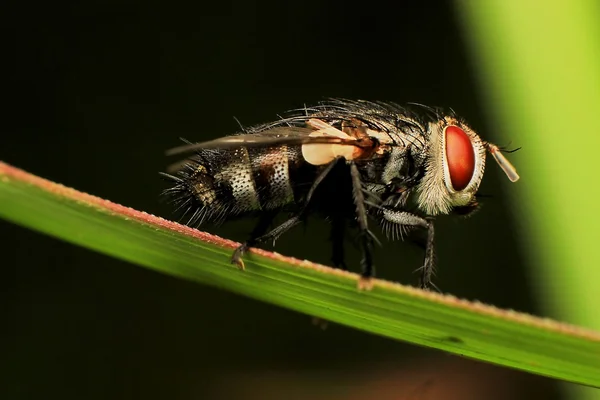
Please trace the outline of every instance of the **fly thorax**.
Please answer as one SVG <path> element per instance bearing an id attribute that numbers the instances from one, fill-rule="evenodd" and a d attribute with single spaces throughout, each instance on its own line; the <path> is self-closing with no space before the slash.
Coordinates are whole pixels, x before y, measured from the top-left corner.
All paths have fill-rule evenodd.
<path id="1" fill-rule="evenodd" d="M 448 214 L 455 207 L 468 205 L 473 199 L 481 182 L 485 165 L 485 146 L 477 134 L 462 122 L 450 117 L 446 117 L 436 123 L 430 123 L 428 128 L 429 134 L 428 146 L 426 150 L 427 157 L 424 176 L 417 188 L 418 198 L 417 202 L 420 209 L 428 215 Z"/>
<path id="2" fill-rule="evenodd" d="M 407 175 L 407 170 L 408 165 L 406 155 L 406 149 L 402 147 L 394 147 L 391 151 L 390 155 L 383 169 L 380 179 L 384 184 L 389 184 L 395 179 L 397 179 Z"/>

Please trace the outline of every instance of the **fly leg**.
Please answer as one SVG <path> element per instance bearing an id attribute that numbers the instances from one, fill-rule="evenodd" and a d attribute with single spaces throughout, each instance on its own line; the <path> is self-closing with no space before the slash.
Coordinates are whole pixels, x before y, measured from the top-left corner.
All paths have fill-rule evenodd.
<path id="1" fill-rule="evenodd" d="M 256 243 L 261 243 L 271 241 L 274 243 L 279 237 L 289 230 L 303 221 L 302 213 L 291 217 L 287 220 L 269 232 L 261 236 L 256 239 Z"/>
<path id="2" fill-rule="evenodd" d="M 231 259 L 231 263 L 237 265 L 240 269 L 244 270 L 245 266 L 242 258 L 249 248 L 260 242 L 260 237 L 265 234 L 279 211 L 271 210 L 273 211 L 267 211 L 261 214 L 258 221 L 247 240 L 236 249 L 233 254 Z"/>
<path id="3" fill-rule="evenodd" d="M 423 289 L 429 289 L 436 286 L 432 282 L 432 278 L 435 272 L 435 258 L 434 235 L 434 225 L 432 220 L 429 220 L 408 212 L 389 209 L 384 208 L 382 212 L 385 220 L 395 224 L 414 227 L 419 227 L 427 230 L 427 237 L 424 245 L 425 251 L 425 256 L 423 266 L 417 269 L 421 271 L 420 286 Z"/>
<path id="4" fill-rule="evenodd" d="M 362 271 L 360 280 L 358 285 L 359 289 L 370 289 L 372 285 L 370 280 L 374 274 L 374 269 L 371 251 L 373 246 L 374 235 L 368 229 L 367 215 L 363 190 L 359 172 L 355 163 L 350 160 L 349 164 L 352 182 L 353 196 L 356 209 L 356 216 L 359 227 L 359 237 L 363 255 L 361 262 Z"/>
<path id="5" fill-rule="evenodd" d="M 432 277 L 435 273 L 435 251 L 434 232 L 434 228 L 433 221 L 427 221 L 427 238 L 424 264 L 421 271 L 421 276 L 420 285 L 422 289 L 426 289 L 428 290 L 432 287 L 439 291 L 439 289 L 432 282 Z"/>
<path id="6" fill-rule="evenodd" d="M 279 237 L 292 228 L 305 220 L 308 213 L 308 205 L 316 189 L 334 167 L 340 159 L 335 159 L 321 171 L 313 183 L 307 194 L 307 197 L 301 210 L 277 227 L 265 234 L 266 228 L 254 238 L 254 244 L 270 241 L 275 242 Z"/>
<path id="7" fill-rule="evenodd" d="M 332 219 L 332 224 L 330 234 L 330 239 L 332 243 L 332 256 L 331 260 L 334 266 L 343 270 L 346 271 L 348 270 L 344 260 L 344 234 L 346 226 L 344 217 L 340 216 L 334 216 Z M 324 330 L 328 327 L 330 321 L 317 317 L 312 317 L 312 324 Z"/>
<path id="8" fill-rule="evenodd" d="M 332 243 L 332 256 L 331 260 L 334 266 L 343 270 L 346 271 L 348 270 L 344 260 L 344 234 L 346 226 L 345 223 L 345 218 L 336 216 L 332 218 L 332 223 L 330 235 L 330 239 Z"/>
<path id="9" fill-rule="evenodd" d="M 304 210 L 293 216 L 266 234 L 256 239 L 256 242 L 265 242 L 272 241 L 273 243 L 283 234 L 288 231 L 295 226 L 299 224 L 304 220 L 305 216 Z M 313 325 L 320 327 L 322 329 L 326 329 L 328 324 L 326 320 L 321 319 L 317 317 L 313 317 L 312 321 Z"/>

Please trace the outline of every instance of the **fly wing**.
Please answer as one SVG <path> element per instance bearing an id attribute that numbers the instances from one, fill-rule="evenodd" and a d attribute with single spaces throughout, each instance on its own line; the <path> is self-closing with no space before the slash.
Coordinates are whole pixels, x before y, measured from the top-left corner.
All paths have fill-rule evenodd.
<path id="1" fill-rule="evenodd" d="M 188 153 L 204 149 L 227 149 L 243 147 L 263 147 L 283 145 L 325 144 L 347 145 L 361 147 L 360 143 L 355 138 L 335 136 L 325 130 L 317 130 L 307 127 L 289 127 L 275 127 L 268 130 L 254 133 L 228 136 L 209 141 L 197 143 L 190 143 L 168 150 L 167 155 L 174 155 Z"/>
<path id="2" fill-rule="evenodd" d="M 172 155 L 195 152 L 207 149 L 227 149 L 259 147 L 267 147 L 287 145 L 301 145 L 304 160 L 313 165 L 325 165 L 337 158 L 341 157 L 349 160 L 356 159 L 372 148 L 373 142 L 367 139 L 354 137 L 321 120 L 312 118 L 306 121 L 306 127 L 288 126 L 280 126 L 248 134 L 228 136 L 210 141 L 198 143 L 189 143 L 169 150 L 166 155 Z M 168 170 L 173 171 L 186 164 L 184 160 L 170 166 Z"/>

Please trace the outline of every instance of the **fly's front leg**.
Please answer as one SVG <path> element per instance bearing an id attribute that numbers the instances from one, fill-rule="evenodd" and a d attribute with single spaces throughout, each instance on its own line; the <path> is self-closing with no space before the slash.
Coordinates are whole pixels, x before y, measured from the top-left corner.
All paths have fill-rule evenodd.
<path id="1" fill-rule="evenodd" d="M 435 270 L 435 254 L 434 231 L 434 226 L 433 221 L 405 211 L 392 210 L 388 209 L 383 209 L 383 218 L 388 221 L 395 224 L 413 227 L 419 227 L 427 230 L 427 237 L 425 245 L 425 256 L 423 265 L 420 269 L 421 273 L 420 282 L 420 287 L 424 289 L 429 289 L 434 286 L 432 280 Z"/>
<path id="2" fill-rule="evenodd" d="M 434 230 L 434 226 L 433 221 L 427 221 L 427 239 L 425 253 L 425 259 L 421 271 L 420 288 L 429 290 L 431 287 L 438 288 L 432 282 L 432 278 L 435 273 L 435 253 Z"/>
<path id="3" fill-rule="evenodd" d="M 279 237 L 292 228 L 304 221 L 305 221 L 307 216 L 309 203 L 314 193 L 318 186 L 331 171 L 339 159 L 335 159 L 325 168 L 321 172 L 316 178 L 308 192 L 307 196 L 301 209 L 297 213 L 281 224 L 269 232 L 265 234 L 266 229 L 259 234 L 255 239 L 255 243 L 260 243 L 270 241 L 275 242 Z"/>

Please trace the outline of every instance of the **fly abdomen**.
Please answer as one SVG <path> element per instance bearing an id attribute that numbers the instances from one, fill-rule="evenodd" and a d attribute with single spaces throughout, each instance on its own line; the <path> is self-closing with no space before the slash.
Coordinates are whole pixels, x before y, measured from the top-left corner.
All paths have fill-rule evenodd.
<path id="1" fill-rule="evenodd" d="M 167 191 L 183 211 L 190 216 L 189 224 L 199 224 L 208 220 L 219 221 L 231 216 L 281 208 L 294 202 L 302 197 L 306 184 L 295 185 L 294 178 L 299 178 L 298 173 L 303 165 L 299 150 L 292 146 L 276 146 L 278 147 L 240 148 L 228 150 L 202 150 L 188 161 L 186 165 L 173 176 L 167 176 L 176 181 L 176 185 Z M 312 174 L 301 173 L 305 179 L 311 179 Z"/>
<path id="2" fill-rule="evenodd" d="M 294 200 L 294 193 L 290 176 L 290 160 L 293 166 L 294 160 L 289 159 L 290 154 L 287 146 L 280 146 L 278 147 L 256 148 L 251 148 L 247 150 L 250 162 L 250 167 L 254 184 L 256 200 L 260 209 L 264 210 L 280 208 L 290 203 Z"/>
<path id="3" fill-rule="evenodd" d="M 240 213 L 262 209 L 258 197 L 258 189 L 254 180 L 252 164 L 247 148 L 240 148 L 233 151 L 229 152 L 228 157 L 224 157 L 223 162 L 218 168 L 215 168 L 213 175 L 218 186 L 222 186 L 228 197 L 221 197 L 222 201 L 230 204 L 233 209 L 234 213 Z"/>

